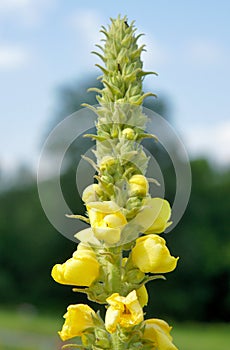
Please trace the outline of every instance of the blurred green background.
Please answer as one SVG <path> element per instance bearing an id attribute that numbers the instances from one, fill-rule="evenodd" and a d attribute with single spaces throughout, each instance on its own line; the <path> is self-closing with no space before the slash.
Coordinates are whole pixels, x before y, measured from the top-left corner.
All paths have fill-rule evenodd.
<path id="1" fill-rule="evenodd" d="M 192 180 L 192 191 L 189 203 L 183 218 L 174 230 L 164 236 L 172 254 L 180 257 L 177 269 L 166 276 L 166 281 L 154 281 L 147 286 L 151 301 L 146 309 L 147 317 L 163 318 L 173 325 L 173 336 L 176 344 L 180 350 L 228 350 L 230 342 L 230 244 L 228 219 L 230 215 L 230 156 L 229 89 L 230 27 L 229 23 L 230 1 L 222 0 L 185 2 L 181 0 L 171 1 L 153 1 L 119 0 L 112 2 L 85 0 L 63 2 L 59 0 L 0 0 L 0 101 L 1 132 L 0 143 L 0 350 L 52 350 L 62 348 L 57 333 L 63 322 L 62 316 L 70 303 L 87 302 L 84 296 L 72 292 L 71 287 L 59 285 L 52 280 L 50 274 L 53 265 L 68 259 L 76 248 L 75 244 L 56 231 L 48 221 L 42 209 L 37 192 L 36 177 L 37 158 L 47 135 L 57 123 L 80 108 L 81 102 L 96 103 L 95 95 L 86 93 L 87 88 L 96 85 L 96 75 L 100 73 L 92 67 L 98 61 L 90 52 L 100 40 L 100 25 L 109 23 L 109 18 L 127 14 L 130 20 L 136 20 L 137 30 L 146 34 L 142 42 L 147 44 L 147 52 L 143 54 L 144 69 L 158 71 L 159 77 L 147 77 L 145 90 L 156 92 L 159 99 L 147 99 L 145 106 L 154 110 L 168 120 L 175 129 L 179 131 L 191 158 Z M 75 214 L 85 210 L 76 189 L 76 170 L 80 156 L 90 143 L 72 144 L 68 152 L 68 160 L 62 174 L 61 185 L 66 201 Z M 152 142 L 144 142 L 158 162 L 164 175 L 167 199 L 172 203 L 174 198 L 176 185 L 175 173 L 170 160 L 164 149 Z"/>
<path id="2" fill-rule="evenodd" d="M 164 234 L 173 255 L 180 257 L 178 267 L 173 273 L 167 274 L 167 281 L 154 281 L 147 285 L 150 301 L 146 310 L 148 317 L 163 318 L 173 323 L 178 322 L 174 329 L 176 343 L 184 349 L 190 350 L 198 337 L 203 345 L 198 349 L 218 349 L 212 345 L 221 340 L 224 344 L 229 341 L 230 299 L 230 246 L 228 222 L 230 210 L 230 169 L 216 169 L 205 159 L 195 159 L 191 161 L 192 177 L 192 192 L 188 206 L 182 220 L 172 232 Z M 54 336 L 62 323 L 61 316 L 69 304 L 87 301 L 85 296 L 71 291 L 71 287 L 56 284 L 51 278 L 50 272 L 53 265 L 58 262 L 63 262 L 70 257 L 77 245 L 64 237 L 53 228 L 46 218 L 39 201 L 35 179 L 28 169 L 22 167 L 15 177 L 13 183 L 3 179 L 6 185 L 0 194 L 0 301 L 2 312 L 0 312 L 0 340 L 11 346 L 7 336 L 12 340 L 8 332 L 16 331 L 16 339 L 23 339 L 23 333 L 30 335 L 27 342 L 38 342 L 47 343 L 52 350 L 59 341 Z M 95 95 L 84 93 L 87 87 L 94 85 L 96 79 L 92 77 L 73 86 L 64 86 L 59 89 L 59 100 L 60 108 L 47 127 L 47 132 L 66 116 L 79 109 L 82 102 L 96 103 Z M 68 150 L 68 164 L 61 176 L 61 184 L 64 196 L 72 211 L 76 213 L 84 211 L 83 204 L 77 192 L 75 182 L 76 171 L 82 150 L 89 145 L 82 139 L 82 148 L 77 149 L 74 142 Z M 167 199 L 172 203 L 175 195 L 176 181 L 173 166 L 163 148 L 152 141 L 144 145 L 152 152 L 164 175 Z M 166 99 L 147 99 L 144 105 L 163 115 L 166 119 L 170 119 L 170 112 Z M 187 335 L 192 339 L 186 348 Z M 4 349 L 14 349 L 14 347 L 4 347 Z"/>

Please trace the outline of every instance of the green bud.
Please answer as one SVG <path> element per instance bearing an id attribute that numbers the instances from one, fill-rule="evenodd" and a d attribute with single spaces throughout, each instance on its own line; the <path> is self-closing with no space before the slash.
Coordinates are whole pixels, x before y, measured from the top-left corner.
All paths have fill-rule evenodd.
<path id="1" fill-rule="evenodd" d="M 138 285 L 136 284 L 142 283 L 143 280 L 145 276 L 145 274 L 138 269 L 134 267 L 134 268 L 128 271 L 126 275 L 126 280 L 127 278 L 128 283 Z"/>
<path id="2" fill-rule="evenodd" d="M 99 167 L 101 173 L 106 173 L 110 175 L 112 175 L 116 173 L 117 172 L 118 160 L 110 156 L 106 156 L 104 157 L 103 157 Z"/>
<path id="3" fill-rule="evenodd" d="M 96 339 L 94 344 L 102 349 L 111 349 L 111 344 L 108 333 L 105 329 L 100 328 L 96 328 L 95 331 L 95 335 Z"/>
<path id="4" fill-rule="evenodd" d="M 81 337 L 82 343 L 84 346 L 89 348 L 92 347 L 95 342 L 95 335 L 92 333 L 90 333 L 86 332 L 88 333 L 83 333 L 83 335 Z"/>
<path id="5" fill-rule="evenodd" d="M 100 178 L 101 182 L 105 184 L 106 186 L 106 184 L 111 185 L 114 181 L 113 177 L 109 175 L 102 175 Z"/>
<path id="6" fill-rule="evenodd" d="M 127 210 L 137 209 L 136 208 L 139 210 L 139 209 L 142 205 L 142 199 L 138 197 L 134 196 L 135 197 L 130 197 L 127 202 L 126 207 Z"/>

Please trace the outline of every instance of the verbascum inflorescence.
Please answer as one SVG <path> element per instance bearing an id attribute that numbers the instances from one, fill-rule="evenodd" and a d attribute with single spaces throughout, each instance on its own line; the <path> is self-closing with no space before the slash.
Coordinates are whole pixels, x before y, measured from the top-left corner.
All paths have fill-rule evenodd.
<path id="1" fill-rule="evenodd" d="M 147 118 L 142 109 L 143 100 L 152 93 L 143 93 L 142 86 L 143 78 L 148 74 L 156 74 L 152 72 L 143 72 L 142 67 L 141 54 L 145 45 L 138 46 L 137 40 L 141 35 L 135 36 L 134 22 L 127 24 L 127 17 L 112 19 L 108 30 L 102 26 L 102 32 L 105 36 L 104 47 L 97 45 L 101 52 L 93 52 L 103 60 L 103 66 L 97 65 L 102 71 L 100 78 L 103 84 L 103 89 L 90 88 L 98 93 L 97 98 L 99 103 L 97 107 L 87 106 L 97 114 L 96 133 L 84 135 L 96 141 L 96 162 L 94 166 L 97 170 L 96 181 L 84 190 L 82 197 L 86 207 L 86 216 L 70 215 L 70 217 L 83 220 L 89 224 L 89 228 L 77 233 L 76 237 L 81 241 L 72 257 L 62 264 L 58 264 L 53 267 L 52 276 L 58 283 L 74 286 L 74 291 L 86 293 L 90 300 L 105 305 L 106 309 L 105 320 L 87 305 L 82 304 L 70 305 L 67 310 L 63 327 L 59 334 L 63 341 L 74 338 L 74 344 L 63 346 L 82 349 L 110 349 L 177 350 L 170 334 L 171 327 L 164 321 L 159 319 L 144 319 L 143 307 L 148 303 L 148 294 L 144 284 L 158 278 L 164 278 L 161 274 L 173 271 L 176 267 L 178 258 L 171 256 L 164 239 L 159 236 L 170 224 L 171 209 L 169 204 L 164 198 L 151 198 L 149 191 L 149 180 L 145 175 L 148 164 L 148 158 L 141 144 L 142 138 L 155 137 L 145 132 Z"/>

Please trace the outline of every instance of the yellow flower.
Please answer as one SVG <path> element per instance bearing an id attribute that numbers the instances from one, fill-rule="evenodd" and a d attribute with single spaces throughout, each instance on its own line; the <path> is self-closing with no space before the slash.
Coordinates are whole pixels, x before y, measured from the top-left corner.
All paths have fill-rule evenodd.
<path id="1" fill-rule="evenodd" d="M 129 180 L 129 188 L 130 196 L 141 196 L 143 197 L 147 195 L 149 189 L 149 185 L 147 180 L 146 177 L 140 174 L 135 174 L 137 175 L 133 175 Z"/>
<path id="2" fill-rule="evenodd" d="M 125 217 L 121 211 L 119 206 L 115 202 L 111 201 L 105 201 L 101 202 L 91 202 L 87 204 L 87 209 L 90 221 L 91 226 L 94 234 L 97 239 L 102 240 L 109 244 L 113 244 L 117 243 L 120 239 L 121 231 L 125 224 L 126 225 L 127 221 Z"/>
<path id="3" fill-rule="evenodd" d="M 63 264 L 56 264 L 53 268 L 51 274 L 54 280 L 59 283 L 64 284 L 70 285 L 85 286 L 90 286 L 97 278 L 99 274 L 99 270 L 100 266 L 96 258 L 95 252 L 84 244 L 80 243 L 76 252 L 73 253 L 73 257 L 69 259 Z"/>
<path id="4" fill-rule="evenodd" d="M 178 350 L 176 346 L 172 343 L 172 338 L 170 334 L 171 327 L 164 321 L 159 319 L 150 319 L 144 321 L 145 326 L 144 330 L 143 339 L 145 339 L 150 340 L 153 344 L 152 350 Z"/>
<path id="5" fill-rule="evenodd" d="M 97 317 L 93 309 L 91 309 L 88 305 L 82 304 L 78 304 L 76 305 L 71 305 L 67 308 L 67 312 L 63 317 L 65 318 L 65 322 L 63 326 L 61 331 L 58 332 L 60 338 L 64 341 L 77 336 L 81 336 L 87 329 L 94 326 L 93 317 Z"/>
<path id="6" fill-rule="evenodd" d="M 136 244 L 133 249 L 131 255 L 132 253 L 132 260 L 135 266 L 137 266 L 142 272 L 147 273 L 151 272 L 152 273 L 164 273 L 169 272 L 174 270 L 177 264 L 178 258 L 171 256 L 166 244 L 165 240 L 161 237 L 152 233 L 151 235 L 143 236 L 136 240 Z"/>
<path id="7" fill-rule="evenodd" d="M 118 324 L 125 328 L 131 327 L 138 324 L 143 321 L 143 311 L 141 306 L 138 300 L 137 294 L 135 290 L 131 291 L 126 297 L 121 296 L 117 293 L 113 294 L 106 300 L 110 306 L 108 307 L 105 318 L 105 327 L 109 333 L 114 333 L 116 330 Z"/>
<path id="8" fill-rule="evenodd" d="M 168 221 L 171 215 L 171 209 L 169 203 L 165 200 L 161 198 L 152 198 L 146 200 L 142 209 L 137 215 L 135 219 L 134 219 L 137 224 L 141 226 L 142 232 L 146 234 L 153 233 L 160 233 L 164 232 L 166 228 L 173 223 Z"/>

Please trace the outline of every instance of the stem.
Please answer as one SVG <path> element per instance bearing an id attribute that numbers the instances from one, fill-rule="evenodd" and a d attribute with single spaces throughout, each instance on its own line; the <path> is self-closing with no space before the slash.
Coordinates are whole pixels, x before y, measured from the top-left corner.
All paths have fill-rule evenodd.
<path id="1" fill-rule="evenodd" d="M 122 251 L 120 247 L 116 247 L 114 248 L 110 248 L 108 249 L 112 257 L 112 261 L 107 263 L 108 275 L 108 285 L 109 289 L 111 292 L 111 294 L 116 292 L 120 294 L 121 288 L 121 271 L 122 255 Z"/>

